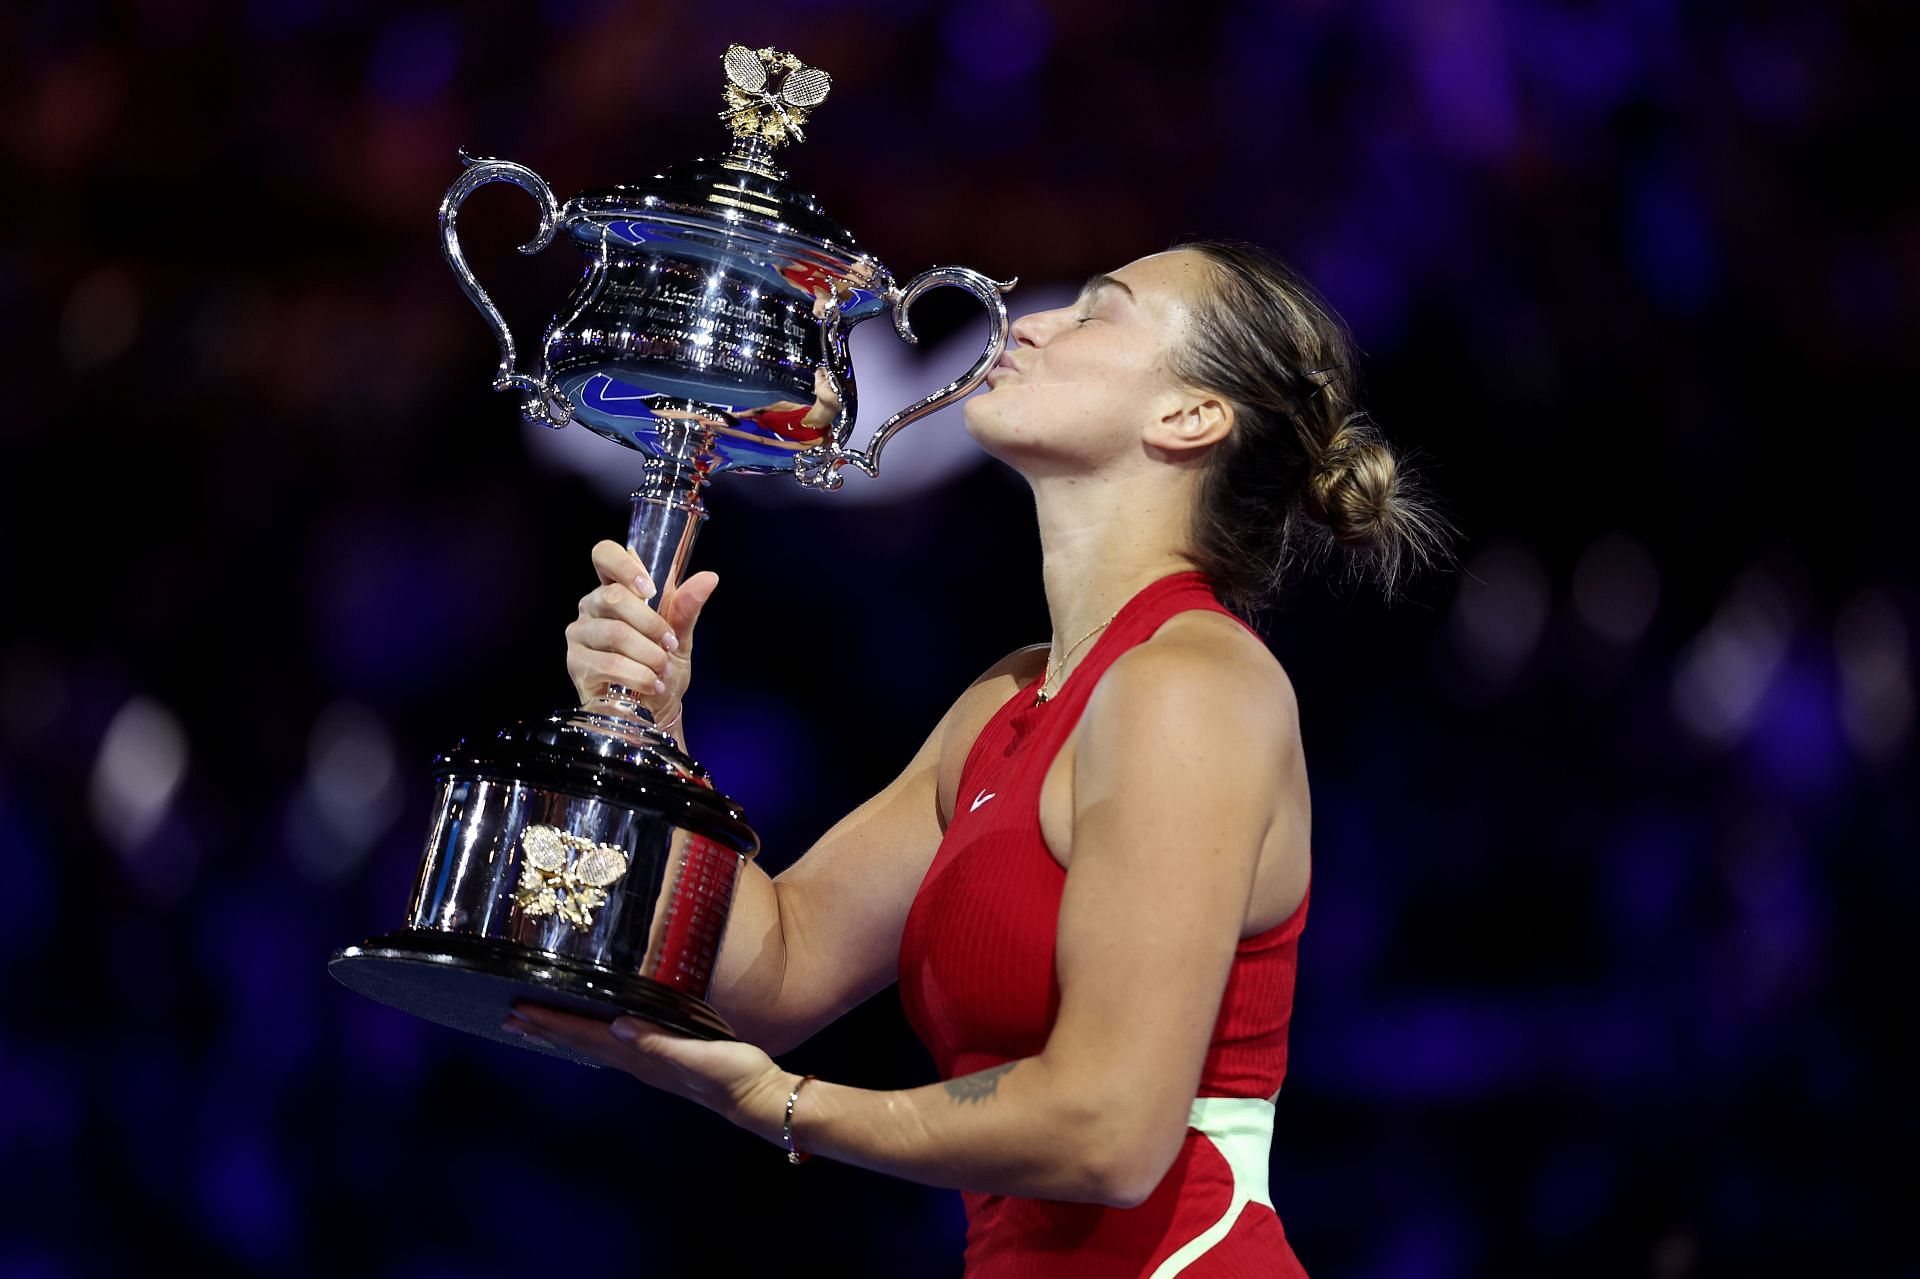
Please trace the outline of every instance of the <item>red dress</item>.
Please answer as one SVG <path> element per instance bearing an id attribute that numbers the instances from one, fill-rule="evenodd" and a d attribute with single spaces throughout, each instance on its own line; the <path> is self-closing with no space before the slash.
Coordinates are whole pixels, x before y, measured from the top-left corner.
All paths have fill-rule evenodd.
<path id="1" fill-rule="evenodd" d="M 954 817 L 908 912 L 900 947 L 899 982 L 905 1012 L 945 1080 L 1042 1052 L 1060 1000 L 1054 957 L 1059 907 L 1066 873 L 1045 847 L 1039 825 L 1039 796 L 1044 776 L 1107 666 L 1177 613 L 1198 608 L 1227 613 L 1200 572 L 1183 572 L 1155 581 L 1126 604 L 1051 700 L 1036 707 L 1031 686 L 1018 691 L 983 727 L 961 772 Z M 1184 1141 L 1166 1176 L 1148 1199 L 1133 1208 L 962 1192 L 969 1220 L 965 1270 L 970 1279 L 1051 1279 L 1058 1276 L 1304 1277 L 1265 1190 L 1274 1094 L 1284 1078 L 1297 946 L 1308 906 L 1305 898 L 1291 916 L 1274 928 L 1238 943 Z"/>

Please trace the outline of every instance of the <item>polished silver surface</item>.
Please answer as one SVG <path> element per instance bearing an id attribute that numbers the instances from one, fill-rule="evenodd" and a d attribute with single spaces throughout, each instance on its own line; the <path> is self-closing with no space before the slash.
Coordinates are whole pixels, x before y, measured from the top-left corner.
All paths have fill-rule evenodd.
<path id="1" fill-rule="evenodd" d="M 746 854 L 674 823 L 668 815 L 608 798 L 575 795 L 518 781 L 455 774 L 440 781 L 435 805 L 438 813 L 410 899 L 405 922 L 411 928 L 504 940 L 556 957 L 649 979 L 704 1000 L 737 872 Z M 626 863 L 612 883 L 594 886 L 563 864 L 556 873 L 530 874 L 529 849 L 556 842 L 548 832 L 557 832 L 617 851 Z M 564 908 L 584 895 L 590 904 L 571 913 Z"/>
<path id="2" fill-rule="evenodd" d="M 508 182 L 530 193 L 540 206 L 540 222 L 534 237 L 518 248 L 523 255 L 537 253 L 551 243 L 563 217 L 548 184 L 528 167 L 513 162 L 473 156 L 462 149 L 458 152 L 465 171 L 444 196 L 438 213 L 443 254 L 464 292 L 482 313 L 500 346 L 501 358 L 493 383 L 494 390 L 518 389 L 524 393 L 522 412 L 530 420 L 557 427 L 565 424 L 571 415 L 566 402 L 555 397 L 545 377 L 519 372 L 515 341 L 503 316 L 468 265 L 458 239 L 457 219 L 460 206 L 478 187 L 495 182 Z"/>
<path id="3" fill-rule="evenodd" d="M 494 388 L 520 391 L 524 416 L 549 427 L 576 423 L 645 454 L 696 463 L 701 473 L 792 474 L 810 488 L 837 488 L 846 465 L 875 476 L 885 443 L 896 431 L 977 388 L 1006 345 L 1009 322 L 1002 295 L 1014 286 L 961 266 L 934 267 L 901 284 L 771 158 L 778 147 L 798 139 L 807 112 L 827 96 L 827 74 L 777 50 L 732 46 L 723 59 L 731 150 L 718 158 L 681 163 L 644 181 L 581 194 L 559 204 L 545 181 L 521 163 L 461 155 L 466 168 L 440 205 L 443 255 L 500 344 Z M 941 390 L 885 419 L 863 449 L 851 440 L 859 405 L 846 335 L 857 324 L 887 312 L 902 339 L 915 341 L 907 311 L 926 290 L 957 286 L 980 300 L 989 318 L 986 348 L 967 370 Z M 511 331 L 466 261 L 458 236 L 458 208 L 475 190 L 497 181 L 528 191 L 538 206 L 539 226 L 519 251 L 531 254 L 564 237 L 583 253 L 583 274 L 548 326 L 534 361 L 523 369 Z M 830 420 L 815 412 L 815 374 L 823 369 L 840 396 L 842 408 Z"/>
<path id="4" fill-rule="evenodd" d="M 524 164 L 460 153 L 463 169 L 438 209 L 442 255 L 500 347 L 493 388 L 518 393 L 523 417 L 548 428 L 579 424 L 644 455 L 626 543 L 648 570 L 662 604 L 682 579 L 706 512 L 702 490 L 719 473 L 790 474 L 809 488 L 837 489 L 847 466 L 876 476 L 886 444 L 898 431 L 979 386 L 1005 349 L 1010 325 L 1003 295 L 1015 285 L 957 265 L 924 270 L 903 285 L 773 161 L 831 89 L 828 74 L 776 49 L 732 46 L 723 57 L 725 121 L 734 143 L 723 156 L 680 163 L 643 181 L 556 200 L 547 182 Z M 497 1026 L 514 999 L 530 999 L 603 1017 L 629 1013 L 710 1038 L 731 1033 L 706 998 L 737 872 L 759 843 L 739 810 L 671 737 L 652 728 L 645 691 L 614 687 L 587 705 L 461 742 L 435 760 L 436 814 L 401 928 L 335 954 L 329 968 L 347 986 L 417 1015 L 509 1043 Z M 989 318 L 986 348 L 959 378 L 884 419 L 861 448 L 852 439 L 859 403 L 847 336 L 855 326 L 885 312 L 902 340 L 916 342 L 909 311 L 930 289 L 956 287 L 979 299 Z M 464 201 L 493 182 L 517 186 L 536 201 L 539 224 L 519 252 L 534 255 L 562 238 L 582 252 L 582 273 L 526 362 L 504 317 L 467 262 L 457 223 Z M 834 413 L 816 400 L 816 378 L 840 401 Z"/>
<path id="5" fill-rule="evenodd" d="M 848 406 L 829 427 L 829 438 L 797 458 L 795 476 L 806 486 L 828 490 L 840 487 L 840 468 L 850 463 L 870 477 L 877 476 L 882 448 L 899 430 L 977 388 L 1004 352 L 1010 327 L 1003 295 L 1014 287 L 1018 279 L 1000 282 L 968 268 L 944 267 L 927 270 L 887 295 L 897 334 L 910 343 L 919 342 L 908 317 L 912 303 L 929 290 L 940 287 L 958 287 L 980 300 L 989 313 L 989 343 L 966 373 L 913 404 L 892 414 L 875 429 L 865 450 L 849 448 L 845 440 L 852 422 L 853 385 L 851 369 L 844 356 L 844 325 L 828 324 L 829 367 L 837 376 L 844 369 L 844 403 Z"/>

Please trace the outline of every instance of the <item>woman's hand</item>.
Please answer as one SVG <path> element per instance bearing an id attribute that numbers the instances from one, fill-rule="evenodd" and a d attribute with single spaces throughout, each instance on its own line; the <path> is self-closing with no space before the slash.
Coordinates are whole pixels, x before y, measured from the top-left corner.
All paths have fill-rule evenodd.
<path id="1" fill-rule="evenodd" d="M 503 1027 L 549 1042 L 564 1045 L 645 1082 L 708 1108 L 741 1127 L 777 1144 L 783 1139 L 786 1096 L 799 1077 L 779 1068 L 763 1050 L 740 1041 L 709 1041 L 686 1036 L 633 1017 L 621 1016 L 611 1023 L 517 1001 Z"/>
<path id="2" fill-rule="evenodd" d="M 583 704 L 605 693 L 610 685 L 622 685 L 660 721 L 672 718 L 690 682 L 694 626 L 719 580 L 711 571 L 694 574 L 678 585 L 663 603 L 655 600 L 656 589 L 640 560 L 621 544 L 606 539 L 594 546 L 591 559 L 602 584 L 581 599 L 577 619 L 566 627 L 568 673 Z"/>

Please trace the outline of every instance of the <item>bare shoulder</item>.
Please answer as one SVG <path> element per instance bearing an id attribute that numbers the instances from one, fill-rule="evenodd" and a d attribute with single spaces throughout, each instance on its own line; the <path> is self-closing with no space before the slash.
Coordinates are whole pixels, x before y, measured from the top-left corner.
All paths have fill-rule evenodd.
<path id="1" fill-rule="evenodd" d="M 1206 735 L 1244 743 L 1250 733 L 1284 750 L 1296 735 L 1298 709 L 1294 688 L 1283 666 L 1264 643 L 1234 619 L 1214 612 L 1194 610 L 1174 615 L 1149 639 L 1120 655 L 1097 685 L 1087 707 L 1089 717 L 1132 719 L 1142 717 L 1157 725 L 1187 727 Z"/>
<path id="2" fill-rule="evenodd" d="M 1294 689 L 1286 671 L 1263 642 L 1231 618 L 1211 612 L 1185 612 L 1169 620 L 1153 637 L 1120 655 L 1095 686 L 1079 728 L 1085 735 L 1075 761 L 1076 812 L 1126 808 L 1133 822 L 1150 822 L 1154 813 L 1200 824 L 1227 844 L 1258 847 L 1240 935 L 1249 938 L 1289 918 L 1303 899 L 1310 870 L 1310 800 Z"/>

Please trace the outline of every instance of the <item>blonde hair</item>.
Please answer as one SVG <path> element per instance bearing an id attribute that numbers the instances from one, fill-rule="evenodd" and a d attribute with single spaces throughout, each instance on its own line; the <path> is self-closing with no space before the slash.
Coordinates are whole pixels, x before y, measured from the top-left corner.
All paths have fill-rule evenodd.
<path id="1" fill-rule="evenodd" d="M 1263 248 L 1233 241 L 1195 240 L 1173 246 L 1205 255 L 1214 268 L 1211 289 L 1193 305 L 1190 332 L 1168 354 L 1168 369 L 1180 382 L 1223 395 L 1236 411 L 1232 432 L 1216 446 L 1196 498 L 1189 555 L 1211 578 L 1226 603 L 1247 615 L 1275 599 L 1297 567 L 1340 556 L 1348 577 L 1370 577 L 1390 602 L 1417 570 L 1450 561 L 1454 527 L 1427 496 L 1420 478 L 1388 444 L 1371 418 L 1355 404 L 1355 346 L 1344 324 L 1299 275 Z"/>

